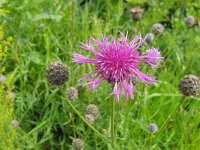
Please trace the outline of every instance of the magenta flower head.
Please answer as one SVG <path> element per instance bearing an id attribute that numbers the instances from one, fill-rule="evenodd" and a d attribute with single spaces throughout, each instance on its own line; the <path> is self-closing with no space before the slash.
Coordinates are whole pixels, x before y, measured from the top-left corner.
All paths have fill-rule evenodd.
<path id="1" fill-rule="evenodd" d="M 91 91 L 93 88 L 94 92 L 101 81 L 105 80 L 113 85 L 113 90 L 107 98 L 114 94 L 119 103 L 119 96 L 124 90 L 126 95 L 126 100 L 129 94 L 131 99 L 134 99 L 133 90 L 137 91 L 135 87 L 132 82 L 133 77 L 137 76 L 145 85 L 153 83 L 158 82 L 152 74 L 145 74 L 140 71 L 142 67 L 141 63 L 149 64 L 147 66 L 153 67 L 154 69 L 158 66 L 156 64 L 164 58 L 160 56 L 160 52 L 155 48 L 149 48 L 143 53 L 142 51 L 138 51 L 138 49 L 142 44 L 146 40 L 139 36 L 135 36 L 131 42 L 121 31 L 122 40 L 115 40 L 113 36 L 106 37 L 108 38 L 102 37 L 102 41 L 98 41 L 90 36 L 89 42 L 88 44 L 87 40 L 85 44 L 81 42 L 82 46 L 80 47 L 92 53 L 92 58 L 88 58 L 82 55 L 74 53 L 73 55 L 72 62 L 81 63 L 89 63 L 94 64 L 93 72 L 88 73 L 84 73 L 83 77 L 77 81 L 82 81 L 80 85 L 88 85 L 87 90 Z M 83 84 L 85 81 L 89 81 L 87 83 Z M 93 42 L 93 45 L 90 43 Z"/>

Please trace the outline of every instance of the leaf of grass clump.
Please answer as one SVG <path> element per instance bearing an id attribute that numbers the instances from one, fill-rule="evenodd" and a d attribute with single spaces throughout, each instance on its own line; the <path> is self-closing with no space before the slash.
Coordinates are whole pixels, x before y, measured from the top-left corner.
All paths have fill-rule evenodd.
<path id="1" fill-rule="evenodd" d="M 41 56 L 38 52 L 34 51 L 30 52 L 29 51 L 28 56 L 29 60 L 37 64 L 43 64 L 43 61 Z"/>
<path id="2" fill-rule="evenodd" d="M 28 133 L 26 134 L 29 135 L 35 132 L 43 127 L 48 121 L 49 120 L 46 120 L 44 121 L 34 128 Z"/>
<path id="3" fill-rule="evenodd" d="M 52 14 L 44 13 L 40 13 L 42 14 L 38 14 L 30 21 L 32 22 L 37 21 L 43 19 L 47 19 L 58 20 L 62 18 L 63 17 L 57 14 Z"/>

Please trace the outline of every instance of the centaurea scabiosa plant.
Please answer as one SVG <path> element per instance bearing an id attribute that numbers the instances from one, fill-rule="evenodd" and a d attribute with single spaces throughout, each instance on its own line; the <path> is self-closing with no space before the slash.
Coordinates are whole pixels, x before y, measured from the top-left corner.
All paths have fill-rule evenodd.
<path id="1" fill-rule="evenodd" d="M 93 71 L 89 73 L 85 73 L 81 79 L 79 80 L 83 86 L 88 85 L 87 89 L 91 92 L 92 88 L 95 92 L 97 87 L 101 81 L 105 80 L 112 84 L 113 88 L 111 94 L 107 98 L 112 95 L 116 95 L 116 98 L 119 103 L 119 98 L 120 94 L 124 91 L 126 95 L 126 99 L 128 99 L 128 94 L 132 100 L 133 98 L 134 100 L 133 89 L 137 91 L 132 81 L 133 77 L 138 77 L 145 85 L 153 83 L 158 82 L 152 74 L 144 73 L 140 72 L 142 67 L 141 64 L 144 63 L 153 68 L 156 69 L 157 65 L 164 57 L 160 57 L 160 52 L 155 47 L 149 48 L 147 47 L 146 51 L 140 51 L 138 50 L 144 42 L 146 37 L 142 40 L 142 36 L 136 36 L 130 41 L 121 31 L 120 33 L 123 39 L 119 40 L 115 40 L 111 35 L 106 38 L 102 36 L 102 41 L 98 41 L 90 36 L 89 42 L 83 43 L 81 42 L 82 46 L 79 47 L 91 52 L 93 56 L 90 58 L 84 56 L 76 53 L 73 54 L 75 58 L 72 58 L 72 62 L 81 63 L 89 63 L 94 64 Z M 114 102 L 112 98 L 111 103 L 111 128 L 112 146 L 114 150 L 115 148 L 114 125 Z M 88 82 L 84 84 L 85 81 L 89 81 Z"/>
<path id="2" fill-rule="evenodd" d="M 145 85 L 157 82 L 152 74 L 144 73 L 140 71 L 142 67 L 141 64 L 146 63 L 155 69 L 157 67 L 155 64 L 163 59 L 163 57 L 160 57 L 160 53 L 157 48 L 151 47 L 153 48 L 147 48 L 147 50 L 142 52 L 137 50 L 146 39 L 142 39 L 142 36 L 137 36 L 131 41 L 122 33 L 120 32 L 122 37 L 121 41 L 117 40 L 115 41 L 114 37 L 110 36 L 106 38 L 103 37 L 102 41 L 98 41 L 90 36 L 89 42 L 88 44 L 87 40 L 85 44 L 81 42 L 82 46 L 80 47 L 88 51 L 92 52 L 93 56 L 92 58 L 88 58 L 82 55 L 74 53 L 74 58 L 72 58 L 72 62 L 83 63 L 90 63 L 95 65 L 93 71 L 87 74 L 82 75 L 83 77 L 78 81 L 82 81 L 80 85 L 88 85 L 87 89 L 90 91 L 93 89 L 96 91 L 96 87 L 98 86 L 101 81 L 105 80 L 113 84 L 113 90 L 108 97 L 114 94 L 119 102 L 119 96 L 124 89 L 126 95 L 126 99 L 128 99 L 128 94 L 132 100 L 133 98 L 134 100 L 133 89 L 137 90 L 136 89 L 132 82 L 132 77 L 137 76 Z M 85 80 L 89 82 L 84 84 L 83 84 Z M 94 73 L 96 77 L 91 77 Z M 94 45 L 91 44 L 93 41 Z M 111 41 L 108 40 L 111 39 Z"/>

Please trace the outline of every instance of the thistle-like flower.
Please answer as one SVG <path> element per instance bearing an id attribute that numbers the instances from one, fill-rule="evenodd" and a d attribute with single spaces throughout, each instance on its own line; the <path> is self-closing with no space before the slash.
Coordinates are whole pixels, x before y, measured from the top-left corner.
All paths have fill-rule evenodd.
<path id="1" fill-rule="evenodd" d="M 120 32 L 123 39 L 123 41 L 115 40 L 111 35 L 107 38 L 103 37 L 103 41 L 102 42 L 90 37 L 89 42 L 85 44 L 81 42 L 82 46 L 79 47 L 91 52 L 94 56 L 92 58 L 88 58 L 82 55 L 78 54 L 73 54 L 75 58 L 71 58 L 73 62 L 82 63 L 91 63 L 95 65 L 93 70 L 91 73 L 82 75 L 84 77 L 77 81 L 82 81 L 80 85 L 89 85 L 87 88 L 90 92 L 93 88 L 95 92 L 97 87 L 101 81 L 105 80 L 113 85 L 113 91 L 108 97 L 115 94 L 119 103 L 119 96 L 124 89 L 126 95 L 126 99 L 128 98 L 128 94 L 134 100 L 133 90 L 135 87 L 132 82 L 132 77 L 137 76 L 145 85 L 153 83 L 158 82 L 152 74 L 145 74 L 140 71 L 142 67 L 140 63 L 146 63 L 155 69 L 157 67 L 154 62 L 160 62 L 163 57 L 159 57 L 160 53 L 156 48 L 152 47 L 147 49 L 146 53 L 142 54 L 142 52 L 137 50 L 146 39 L 142 39 L 141 34 L 138 38 L 137 35 L 132 41 L 128 41 L 127 37 L 125 37 L 123 33 Z M 93 41 L 94 45 L 91 45 L 91 40 Z M 84 84 L 84 81 L 89 81 L 88 83 Z M 92 75 L 96 75 L 92 77 Z"/>
<path id="2" fill-rule="evenodd" d="M 72 142 L 72 146 L 74 150 L 82 150 L 84 147 L 84 143 L 81 139 L 77 139 Z"/>
<path id="3" fill-rule="evenodd" d="M 195 20 L 193 16 L 188 16 L 184 21 L 187 26 L 190 27 L 191 27 L 195 24 Z"/>
<path id="4" fill-rule="evenodd" d="M 56 86 L 60 86 L 64 84 L 65 84 L 65 83 L 69 78 L 69 72 L 66 66 L 67 65 L 62 64 L 64 63 L 58 62 L 52 62 L 49 67 L 46 68 L 46 76 L 47 80 L 51 85 Z"/>
<path id="5" fill-rule="evenodd" d="M 17 120 L 12 120 L 11 122 L 11 126 L 14 128 L 18 127 L 19 124 Z"/>
<path id="6" fill-rule="evenodd" d="M 200 89 L 200 83 L 199 78 L 193 75 L 185 75 L 179 82 L 179 83 L 178 87 L 180 92 L 185 96 L 192 96 L 190 97 L 197 95 L 199 93 Z"/>
<path id="7" fill-rule="evenodd" d="M 155 23 L 157 24 L 153 24 L 152 29 L 153 32 L 157 35 L 159 35 L 163 33 L 164 29 L 163 25 L 159 23 Z"/>
<path id="8" fill-rule="evenodd" d="M 69 100 L 73 101 L 78 98 L 78 90 L 74 87 L 69 87 L 71 88 L 67 88 L 66 92 L 66 96 Z"/>
<path id="9" fill-rule="evenodd" d="M 158 128 L 156 124 L 154 123 L 152 123 L 148 125 L 148 130 L 152 133 L 153 133 L 157 132 Z"/>
<path id="10" fill-rule="evenodd" d="M 90 114 L 91 115 L 95 118 L 97 118 L 99 115 L 99 109 L 96 105 L 92 104 L 88 105 L 85 111 L 86 114 Z"/>

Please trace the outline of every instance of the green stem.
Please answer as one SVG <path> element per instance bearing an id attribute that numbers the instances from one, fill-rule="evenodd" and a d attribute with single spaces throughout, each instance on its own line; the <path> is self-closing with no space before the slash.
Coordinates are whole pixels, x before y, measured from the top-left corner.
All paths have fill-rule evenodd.
<path id="1" fill-rule="evenodd" d="M 74 112 L 71 113 L 72 119 L 72 124 L 74 137 L 76 138 L 75 130 L 74 121 Z"/>
<path id="2" fill-rule="evenodd" d="M 96 134 L 94 131 L 95 143 L 96 150 L 98 150 L 98 147 Z"/>
<path id="3" fill-rule="evenodd" d="M 66 99 L 65 93 L 61 87 L 60 90 L 66 100 L 76 114 L 90 127 L 93 131 L 97 133 L 97 135 L 98 135 L 102 138 L 109 143 L 110 143 L 110 141 L 98 131 L 83 118 L 85 117 L 82 117 L 82 116 L 71 103 L 67 98 Z"/>
<path id="4" fill-rule="evenodd" d="M 182 17 L 185 10 L 186 4 L 186 0 L 184 0 L 184 2 L 181 10 L 180 21 Z"/>
<path id="5" fill-rule="evenodd" d="M 112 142 L 112 146 L 113 150 L 115 149 L 115 143 L 114 130 L 114 102 L 115 98 L 113 95 L 113 98 L 111 100 L 111 134 Z"/>
<path id="6" fill-rule="evenodd" d="M 38 147 L 35 143 L 31 137 L 29 137 L 29 136 L 21 127 L 17 127 L 17 129 L 23 133 L 33 145 L 35 147 L 33 148 L 39 149 L 41 148 L 38 148 Z"/>
<path id="7" fill-rule="evenodd" d="M 183 95 L 180 100 L 178 106 L 177 104 L 177 108 L 176 106 L 175 108 L 170 114 L 167 119 L 162 126 L 157 134 L 153 140 L 154 142 L 156 140 L 164 128 L 165 128 L 169 121 L 172 117 L 176 111 L 180 106 L 183 102 L 185 98 Z"/>

